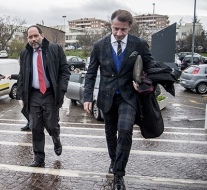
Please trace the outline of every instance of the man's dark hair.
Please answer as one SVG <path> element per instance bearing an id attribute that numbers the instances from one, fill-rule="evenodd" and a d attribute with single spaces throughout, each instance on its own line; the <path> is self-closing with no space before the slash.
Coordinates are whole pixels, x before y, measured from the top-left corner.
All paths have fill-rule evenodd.
<path id="1" fill-rule="evenodd" d="M 114 12 L 111 16 L 111 21 L 113 21 L 116 17 L 118 21 L 123 22 L 128 22 L 130 26 L 131 26 L 133 22 L 133 18 L 130 12 L 129 12 L 125 10 L 118 10 Z"/>
<path id="2" fill-rule="evenodd" d="M 27 28 L 27 33 L 28 35 L 28 30 L 33 27 L 37 28 L 40 34 L 42 34 L 43 33 L 40 27 L 36 25 L 33 25 Z"/>

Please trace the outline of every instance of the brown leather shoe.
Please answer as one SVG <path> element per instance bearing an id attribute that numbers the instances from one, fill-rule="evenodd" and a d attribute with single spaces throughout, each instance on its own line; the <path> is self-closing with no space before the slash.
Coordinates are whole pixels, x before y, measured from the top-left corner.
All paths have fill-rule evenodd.
<path id="1" fill-rule="evenodd" d="M 33 161 L 30 165 L 30 167 L 44 167 L 45 166 L 45 162 L 43 162 Z"/>
<path id="2" fill-rule="evenodd" d="M 113 190 L 126 190 L 126 188 L 124 182 L 123 176 L 120 176 L 116 174 L 114 174 L 114 177 Z"/>

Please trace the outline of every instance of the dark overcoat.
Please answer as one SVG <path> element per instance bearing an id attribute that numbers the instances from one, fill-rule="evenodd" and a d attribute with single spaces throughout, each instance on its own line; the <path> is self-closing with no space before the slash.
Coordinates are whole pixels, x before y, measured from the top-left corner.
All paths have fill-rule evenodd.
<path id="1" fill-rule="evenodd" d="M 43 61 L 46 74 L 53 92 L 55 103 L 57 107 L 61 107 L 63 102 L 64 95 L 67 90 L 68 81 L 70 76 L 70 74 L 64 52 L 61 46 L 55 43 L 52 43 L 48 41 L 48 40 L 44 38 L 42 44 L 42 49 Z M 17 99 L 19 100 L 23 100 L 24 108 L 24 109 L 27 113 L 29 106 L 30 96 L 32 85 L 33 69 L 32 71 L 33 49 L 29 44 L 27 44 L 25 50 L 23 50 L 20 54 L 20 71 L 18 79 L 17 95 Z"/>

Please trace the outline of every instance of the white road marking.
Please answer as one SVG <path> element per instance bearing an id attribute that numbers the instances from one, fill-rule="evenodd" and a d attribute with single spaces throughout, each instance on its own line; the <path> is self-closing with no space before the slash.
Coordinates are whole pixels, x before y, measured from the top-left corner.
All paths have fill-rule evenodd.
<path id="1" fill-rule="evenodd" d="M 96 124 L 80 123 L 72 123 L 68 122 L 64 124 L 73 125 L 82 125 L 86 126 L 88 124 L 89 126 L 93 125 L 91 126 L 103 126 L 103 128 L 98 128 L 82 127 L 72 127 L 68 126 L 68 127 L 61 126 L 61 129 L 70 129 L 85 130 L 99 130 L 97 131 L 105 130 L 104 127 L 104 125 L 102 124 Z M 183 127 L 165 127 L 165 129 L 171 129 L 186 130 L 186 131 L 191 130 L 206 131 L 205 128 L 189 128 L 185 127 L 187 128 Z M 10 123 L 1 123 L 0 121 L 0 129 L 2 125 L 3 126 L 6 126 L 4 125 L 10 126 L 14 126 L 16 127 L 21 126 L 25 126 L 25 122 L 24 124 Z M 135 125 L 135 126 L 133 127 L 138 128 L 140 127 Z M 136 131 L 135 129 L 134 131 Z M 139 129 L 138 131 L 140 131 Z"/>
<path id="2" fill-rule="evenodd" d="M 131 150 L 130 152 L 131 154 L 140 155 L 147 155 L 160 156 L 177 157 L 194 158 L 203 159 L 207 159 L 207 155 L 203 154 L 199 154 L 185 153 L 167 152 L 149 151 L 135 150 Z M 63 149 L 69 150 L 82 151 L 100 152 L 108 152 L 107 148 L 100 148 L 88 147 L 70 146 L 63 146 Z M 32 144 L 30 143 L 24 143 L 14 142 L 0 141 L 0 145 L 18 146 L 27 146 L 32 147 Z M 54 145 L 46 145 L 44 146 L 50 149 L 53 149 L 54 147 Z"/>
<path id="3" fill-rule="evenodd" d="M 69 177 L 78 177 L 94 179 L 104 179 L 108 178 L 112 180 L 113 179 L 113 175 L 104 173 L 90 172 L 75 170 L 60 169 L 42 168 L 37 168 L 24 166 L 12 165 L 4 164 L 0 164 L 0 169 L 2 170 L 6 170 L 22 172 L 35 173 L 43 174 L 54 175 Z M 132 175 L 127 175 L 124 177 L 125 181 L 133 181 L 149 183 L 153 184 L 154 183 L 159 183 L 171 185 L 185 185 L 197 187 L 200 185 L 207 185 L 207 181 L 200 180 L 182 179 L 169 178 L 159 177 L 144 176 Z"/>
<path id="4" fill-rule="evenodd" d="M 180 135 L 185 135 L 200 136 L 207 136 L 207 132 L 206 134 L 196 133 L 190 132 L 186 133 L 182 132 L 163 132 L 163 134 L 167 134 Z M 0 130 L 0 133 L 9 133 L 14 134 L 12 133 L 19 134 L 23 134 L 28 133 L 30 134 L 31 132 L 20 131 L 16 131 Z M 59 134 L 62 136 L 75 136 L 86 137 L 90 136 L 88 137 L 100 138 L 99 136 L 81 135 L 65 134 Z M 94 130 L 93 128 L 91 129 L 92 128 L 87 129 L 91 131 Z M 140 131 L 136 130 L 133 131 L 136 132 L 140 133 Z M 77 128 L 72 128 L 75 129 Z"/>
<path id="5" fill-rule="evenodd" d="M 198 141 L 184 140 L 180 140 L 174 139 L 176 140 L 166 139 L 156 138 L 150 139 L 138 138 L 134 137 L 133 140 L 138 141 L 142 141 L 161 142 L 167 142 L 178 143 L 197 144 L 207 144 L 207 141 Z M 81 135 L 69 134 L 65 134 L 61 133 L 60 136 L 71 137 L 94 138 L 105 139 L 105 135 L 101 136 L 87 135 Z M 164 134 L 184 135 L 186 135 L 203 136 L 207 135 L 207 134 L 203 134 L 191 132 L 186 133 L 178 132 L 164 132 Z M 104 129 L 96 128 L 92 128 L 74 127 L 61 127 L 61 129 L 72 129 L 81 130 L 100 131 L 104 131 Z M 0 130 L 0 133 L 20 134 L 31 134 L 31 132 L 20 131 L 16 131 Z M 167 127 L 165 128 L 177 129 L 192 130 L 196 130 L 205 131 L 205 129 L 189 128 L 168 127 Z M 2 125 L 3 126 L 7 125 L 8 126 L 14 126 L 16 127 L 20 125 L 18 124 L 0 123 L 0 129 Z M 140 133 L 140 130 L 134 130 L 134 132 L 136 132 Z M 48 133 L 44 133 L 47 135 L 48 135 Z"/>

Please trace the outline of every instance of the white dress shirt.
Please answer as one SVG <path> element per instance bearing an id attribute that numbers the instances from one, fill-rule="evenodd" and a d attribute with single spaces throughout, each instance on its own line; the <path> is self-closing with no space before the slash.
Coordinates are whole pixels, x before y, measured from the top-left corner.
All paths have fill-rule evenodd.
<path id="1" fill-rule="evenodd" d="M 33 67 L 33 74 L 32 87 L 36 89 L 39 89 L 40 88 L 39 85 L 38 71 L 37 64 L 37 58 L 38 54 L 36 50 L 37 49 L 33 49 L 33 65 L 32 63 Z M 42 64 L 44 75 L 44 77 L 46 82 L 46 86 L 48 89 L 50 85 L 48 80 L 47 79 L 45 72 L 43 62 L 43 58 L 42 60 Z M 40 49 L 41 59 L 42 57 L 42 50 L 40 47 L 39 51 Z"/>
<path id="2" fill-rule="evenodd" d="M 118 43 L 113 34 L 111 34 L 111 43 L 113 48 L 117 55 L 117 53 Z M 127 44 L 128 34 L 127 34 L 124 39 L 121 40 L 122 53 L 125 49 Z"/>

